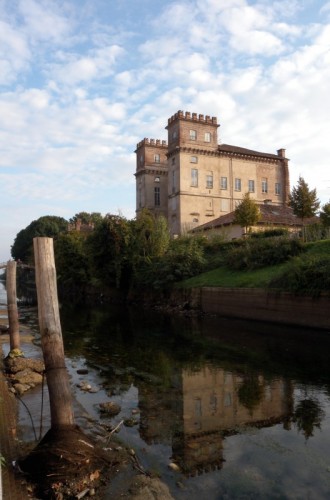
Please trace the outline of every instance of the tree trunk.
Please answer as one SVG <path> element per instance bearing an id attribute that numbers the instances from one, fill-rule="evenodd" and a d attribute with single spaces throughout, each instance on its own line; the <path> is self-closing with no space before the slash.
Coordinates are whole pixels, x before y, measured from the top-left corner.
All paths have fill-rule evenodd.
<path id="1" fill-rule="evenodd" d="M 6 269 L 6 280 L 7 298 L 8 318 L 9 324 L 10 346 L 10 352 L 16 349 L 20 351 L 20 336 L 19 331 L 18 310 L 17 305 L 16 282 L 16 261 L 8 261 Z"/>
<path id="2" fill-rule="evenodd" d="M 64 349 L 59 312 L 53 242 L 53 238 L 37 237 L 33 241 L 34 247 L 36 280 L 38 304 L 38 314 L 42 348 L 45 365 L 50 402 L 51 424 L 51 429 L 60 429 L 74 426 L 74 417 L 72 399 L 68 374 L 65 364 Z"/>

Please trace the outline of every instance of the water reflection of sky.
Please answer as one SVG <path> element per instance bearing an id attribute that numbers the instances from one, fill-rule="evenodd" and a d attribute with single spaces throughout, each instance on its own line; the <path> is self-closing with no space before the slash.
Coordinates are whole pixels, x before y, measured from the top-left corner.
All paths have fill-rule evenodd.
<path id="1" fill-rule="evenodd" d="M 329 498 L 330 486 L 330 461 L 328 452 L 330 431 L 329 424 L 329 398 L 323 398 L 321 392 L 317 391 L 317 396 L 326 413 L 321 429 L 314 430 L 313 437 L 305 438 L 303 434 L 298 432 L 296 427 L 292 425 L 291 430 L 284 430 L 282 425 L 277 425 L 268 428 L 252 429 L 226 440 L 224 452 L 226 457 L 226 461 L 221 476 L 221 488 L 233 498 L 238 498 L 242 495 L 251 495 L 251 498 Z M 301 391 L 297 388 L 294 395 L 296 401 L 302 397 Z M 194 482 L 197 489 L 205 486 L 198 479 Z M 213 483 L 213 488 L 217 488 L 215 477 Z"/>
<path id="2" fill-rule="evenodd" d="M 79 401 L 94 418 L 99 418 L 97 403 L 110 399 L 121 404 L 122 412 L 109 422 L 113 424 L 132 416 L 132 410 L 138 408 L 137 425 L 131 428 L 122 426 L 119 436 L 137 451 L 141 464 L 160 474 L 170 487 L 174 498 L 179 500 L 262 499 L 330 499 L 330 435 L 329 372 L 327 362 L 327 339 L 309 331 L 304 338 L 302 332 L 293 332 L 265 327 L 270 335 L 254 331 L 253 324 L 236 323 L 226 322 L 226 334 L 216 325 L 225 341 L 217 352 L 216 344 L 201 343 L 195 323 L 195 340 L 184 337 L 167 323 L 162 328 L 160 319 L 142 324 L 135 320 L 128 324 L 127 317 L 120 322 L 99 312 L 75 315 L 70 311 L 69 316 L 63 315 L 63 326 L 67 361 L 74 390 Z M 77 382 L 87 378 L 92 385 L 102 388 L 98 393 L 90 394 L 77 389 Z M 175 473 L 167 468 L 172 460 L 179 464 L 185 474 Z M 86 367 L 89 371 L 88 375 L 77 375 L 77 369 Z M 271 368 L 269 361 L 278 352 L 278 359 Z M 243 348 L 238 351 L 238 337 L 242 337 Z M 213 341 L 216 333 L 209 331 Z M 200 327 L 205 331 L 205 323 Z M 311 366 L 306 366 L 309 358 Z"/>
<path id="3" fill-rule="evenodd" d="M 131 416 L 131 409 L 140 408 L 139 425 L 133 428 L 122 427 L 119 436 L 138 452 L 141 461 L 147 468 L 158 471 L 171 488 L 174 498 L 196 500 L 203 498 L 211 499 L 266 498 L 311 498 L 316 499 L 329 498 L 330 486 L 330 461 L 328 451 L 330 443 L 330 409 L 328 395 L 319 387 L 300 386 L 290 381 L 292 391 L 289 402 L 284 399 L 275 403 L 272 417 L 264 399 L 250 412 L 246 412 L 243 406 L 232 413 L 232 422 L 220 411 L 211 418 L 205 408 L 197 409 L 201 423 L 199 431 L 193 432 L 188 424 L 184 433 L 185 420 L 190 419 L 191 415 L 174 411 L 177 405 L 168 403 L 173 398 L 156 397 L 153 390 L 147 395 L 145 389 L 133 384 L 121 393 L 111 398 L 122 406 L 122 413 L 110 421 L 114 423 Z M 320 428 L 314 427 L 311 435 L 307 438 L 294 420 L 295 407 L 307 398 L 317 400 L 323 412 Z M 106 394 L 102 391 L 92 396 L 87 393 L 77 393 L 78 399 L 97 418 L 96 403 L 104 401 Z M 168 464 L 173 460 L 187 469 L 186 474 L 174 474 L 168 470 Z M 183 404 L 178 406 L 184 411 L 185 399 L 196 402 L 195 390 L 181 394 Z M 100 377 L 90 372 L 89 376 L 92 384 L 100 384 Z M 279 381 L 275 380 L 270 382 L 278 394 Z M 213 367 L 213 375 L 221 374 L 221 369 Z M 264 423 L 260 409 L 263 405 L 266 413 Z M 285 405 L 288 411 L 292 402 L 291 412 L 282 414 Z M 84 360 L 80 359 L 79 366 L 87 366 Z M 198 375 L 204 379 L 203 369 Z M 218 392 L 222 390 L 223 386 L 217 386 Z M 180 489 L 176 485 L 178 480 L 181 484 Z M 242 419 L 236 416 L 241 411 Z M 209 392 L 214 391 L 214 385 Z"/>

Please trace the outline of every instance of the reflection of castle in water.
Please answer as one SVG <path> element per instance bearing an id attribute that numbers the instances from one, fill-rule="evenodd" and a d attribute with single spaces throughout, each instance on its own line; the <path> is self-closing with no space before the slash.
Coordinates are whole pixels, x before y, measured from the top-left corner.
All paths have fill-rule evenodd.
<path id="1" fill-rule="evenodd" d="M 159 391 L 150 393 L 140 389 L 141 433 L 146 442 L 171 442 L 174 457 L 185 471 L 189 474 L 220 468 L 223 461 L 223 440 L 225 436 L 237 433 L 240 427 L 245 426 L 265 427 L 280 423 L 286 424 L 293 410 L 292 385 L 282 379 L 266 380 L 261 376 L 252 379 L 219 368 L 205 367 L 199 371 L 185 370 L 175 377 L 174 387 L 163 392 Z"/>

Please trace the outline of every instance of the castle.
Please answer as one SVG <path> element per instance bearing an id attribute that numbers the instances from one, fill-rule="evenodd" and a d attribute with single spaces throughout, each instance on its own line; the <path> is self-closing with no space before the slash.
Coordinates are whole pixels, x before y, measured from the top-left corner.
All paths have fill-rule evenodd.
<path id="1" fill-rule="evenodd" d="M 168 141 L 144 139 L 136 145 L 136 214 L 146 207 L 156 215 L 164 215 L 167 219 L 172 236 L 179 235 L 186 231 L 193 229 L 222 215 L 234 211 L 246 192 L 250 192 L 250 197 L 257 203 L 267 203 L 276 206 L 285 206 L 290 193 L 288 160 L 285 156 L 285 149 L 279 149 L 276 154 L 263 153 L 227 144 L 218 144 L 218 125 L 217 118 L 189 112 L 178 111 L 167 121 Z"/>

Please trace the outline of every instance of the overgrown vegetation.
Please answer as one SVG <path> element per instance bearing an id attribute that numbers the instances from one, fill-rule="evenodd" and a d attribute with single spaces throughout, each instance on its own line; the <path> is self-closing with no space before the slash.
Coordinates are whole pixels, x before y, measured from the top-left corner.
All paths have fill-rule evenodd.
<path id="1" fill-rule="evenodd" d="M 301 257 L 294 260 L 286 268 L 283 272 L 273 278 L 269 283 L 269 287 L 283 289 L 298 294 L 310 295 L 316 297 L 322 292 L 330 292 L 330 255 L 307 255 L 302 258 Z"/>
<path id="2" fill-rule="evenodd" d="M 154 217 L 148 210 L 143 210 L 135 220 L 129 220 L 119 215 L 106 214 L 105 218 L 96 213 L 90 214 L 84 212 L 77 214 L 68 222 L 58 217 L 46 216 L 34 221 L 25 229 L 19 232 L 12 248 L 12 257 L 33 263 L 33 236 L 52 236 L 54 240 L 56 266 L 60 293 L 69 291 L 80 299 L 90 289 L 102 292 L 115 288 L 125 296 L 135 293 L 157 290 L 166 291 L 175 286 L 191 287 L 206 286 L 245 287 L 270 287 L 298 293 L 315 295 L 330 289 L 330 240 L 307 243 L 297 236 L 291 236 L 287 229 L 271 228 L 263 232 L 253 233 L 244 238 L 231 241 L 224 241 L 223 235 L 211 234 L 210 237 L 191 235 L 170 239 L 166 220 L 162 217 Z M 314 236 L 324 235 L 325 227 L 321 224 L 315 229 Z M 83 232 L 82 224 L 88 225 Z"/>
<path id="3" fill-rule="evenodd" d="M 162 255 L 154 258 L 141 264 L 135 275 L 135 284 L 138 288 L 145 287 L 150 287 L 158 290 L 162 289 L 166 290 L 176 282 L 181 281 L 197 274 L 203 271 L 205 267 L 206 261 L 204 257 L 204 243 L 202 239 L 189 237 L 184 237 L 171 241 L 166 252 Z"/>
<path id="4" fill-rule="evenodd" d="M 253 247 L 251 262 L 247 258 L 242 265 L 241 260 L 231 268 L 225 263 L 217 268 L 204 273 L 184 282 L 179 286 L 190 287 L 210 286 L 231 287 L 242 287 L 269 288 L 287 291 L 302 295 L 317 296 L 321 293 L 330 293 L 330 240 L 323 240 L 310 243 L 303 243 L 299 240 L 293 240 L 295 244 L 285 243 L 277 247 L 278 238 L 257 239 L 258 244 Z M 245 247 L 246 243 L 241 241 L 241 245 L 231 248 L 228 252 L 227 259 L 234 262 L 234 256 L 238 256 L 240 251 Z M 282 263 L 270 264 L 269 258 L 279 260 L 283 257 Z M 268 245 L 264 246 L 264 241 L 268 241 L 273 248 L 270 252 Z M 287 249 L 293 248 L 292 254 Z M 268 264 L 261 266 L 262 261 Z"/>
<path id="5" fill-rule="evenodd" d="M 230 269 L 239 270 L 250 270 L 279 264 L 285 262 L 291 257 L 298 255 L 303 251 L 303 245 L 300 240 L 296 238 L 280 237 L 273 237 L 271 238 L 249 239 L 245 241 L 238 247 L 231 250 L 227 256 L 226 263 Z"/>

